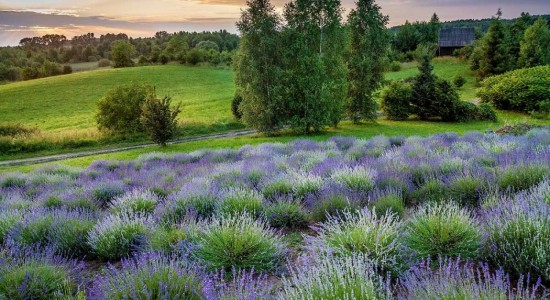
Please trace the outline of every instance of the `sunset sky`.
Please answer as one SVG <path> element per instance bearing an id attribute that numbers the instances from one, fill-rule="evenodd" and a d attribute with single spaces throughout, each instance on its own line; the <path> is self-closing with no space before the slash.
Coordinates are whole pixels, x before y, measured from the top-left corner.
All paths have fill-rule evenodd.
<path id="1" fill-rule="evenodd" d="M 65 34 L 68 38 L 91 31 L 98 35 L 110 32 L 115 33 L 123 32 L 135 37 L 142 36 L 151 36 L 157 31 L 164 30 L 171 32 L 182 30 L 193 31 L 226 29 L 232 32 L 237 32 L 234 25 L 246 0 L 125 0 L 121 1 L 103 0 L 0 0 L 0 45 L 17 45 L 21 38 L 52 33 Z M 384 13 L 390 15 L 390 25 L 400 25 L 406 20 L 427 20 L 434 11 L 440 16 L 441 20 L 488 18 L 495 14 L 498 8 L 502 8 L 505 18 L 517 17 L 523 10 L 533 14 L 550 14 L 550 0 L 406 0 L 379 0 L 378 4 L 382 6 Z M 347 11 L 354 6 L 354 0 L 341 0 Z M 274 4 L 281 8 L 286 1 L 282 0 L 274 0 Z"/>

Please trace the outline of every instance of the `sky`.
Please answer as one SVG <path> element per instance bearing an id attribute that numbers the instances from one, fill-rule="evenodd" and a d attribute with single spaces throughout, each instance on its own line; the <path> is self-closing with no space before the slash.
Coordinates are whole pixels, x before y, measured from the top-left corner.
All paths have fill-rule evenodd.
<path id="1" fill-rule="evenodd" d="M 70 38 L 93 31 L 97 36 L 107 33 L 125 33 L 134 37 L 151 36 L 158 31 L 196 31 L 225 29 L 236 34 L 235 24 L 241 13 L 247 0 L 73 0 L 0 0 L 0 46 L 17 45 L 22 38 L 47 34 L 62 34 Z M 442 21 L 461 19 L 474 19 L 489 18 L 495 14 L 498 8 L 502 9 L 504 18 L 514 18 L 524 11 L 534 14 L 550 14 L 550 0 L 381 0 L 377 0 L 383 11 L 390 17 L 390 26 L 403 24 L 405 21 L 428 20 L 435 11 Z M 354 6 L 354 0 L 342 0 L 344 8 L 348 11 Z M 286 0 L 272 0 L 280 11 Z"/>

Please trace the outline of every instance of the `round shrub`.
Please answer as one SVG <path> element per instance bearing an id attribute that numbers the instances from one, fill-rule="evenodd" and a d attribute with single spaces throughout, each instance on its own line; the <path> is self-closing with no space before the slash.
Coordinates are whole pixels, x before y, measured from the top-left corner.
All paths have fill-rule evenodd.
<path id="1" fill-rule="evenodd" d="M 481 242 L 481 237 L 480 228 L 471 213 L 453 204 L 437 204 L 435 205 L 426 205 L 418 209 L 410 219 L 405 224 L 405 234 L 403 238 L 403 243 L 408 249 L 412 256 L 418 259 L 430 258 L 434 259 L 439 256 L 446 257 L 477 258 Z"/>
<path id="2" fill-rule="evenodd" d="M 339 214 L 345 211 L 352 211 L 356 210 L 357 206 L 356 204 L 349 201 L 345 196 L 341 195 L 330 195 L 320 199 L 314 203 L 311 212 L 311 216 L 314 221 L 323 221 L 327 220 L 330 216 L 334 216 Z"/>
<path id="3" fill-rule="evenodd" d="M 395 72 L 397 72 L 401 70 L 401 63 L 398 61 L 392 61 L 389 66 L 390 71 Z"/>
<path id="4" fill-rule="evenodd" d="M 146 217 L 138 215 L 118 214 L 116 215 L 110 215 L 98 222 L 90 232 L 88 236 L 88 243 L 99 258 L 109 260 L 116 260 L 130 255 L 133 253 L 142 249 L 147 245 L 149 238 L 151 221 Z"/>
<path id="5" fill-rule="evenodd" d="M 370 205 L 374 208 L 375 213 L 379 217 L 385 216 L 388 212 L 392 213 L 401 218 L 403 216 L 405 209 L 405 202 L 402 196 L 397 194 L 389 194 L 380 197 Z"/>
<path id="6" fill-rule="evenodd" d="M 3 244 L 9 233 L 12 229 L 18 226 L 22 222 L 23 218 L 23 212 L 19 210 L 3 210 L 0 214 L 0 244 Z"/>
<path id="7" fill-rule="evenodd" d="M 497 175 L 497 184 L 501 190 L 510 190 L 511 192 L 515 192 L 525 190 L 535 186 L 544 180 L 544 178 L 550 176 L 550 168 L 548 165 L 534 164 L 521 164 L 509 166 L 502 170 Z"/>
<path id="8" fill-rule="evenodd" d="M 2 188 L 21 188 L 25 186 L 26 185 L 26 181 L 24 177 L 14 175 L 10 175 L 1 179 L 0 186 Z"/>
<path id="9" fill-rule="evenodd" d="M 181 228 L 172 228 L 168 229 L 162 228 L 157 228 L 151 233 L 151 238 L 149 244 L 149 248 L 153 251 L 157 251 L 165 253 L 171 253 L 178 246 L 180 242 L 186 239 L 186 235 L 185 231 Z"/>
<path id="10" fill-rule="evenodd" d="M 529 193 L 518 196 L 513 200 L 504 198 L 486 210 L 484 214 L 488 235 L 485 242 L 485 255 L 493 263 L 514 274 L 525 274 L 529 273 L 533 276 L 541 276 L 546 280 L 550 280 L 550 205 L 543 201 L 538 200 L 536 195 Z"/>
<path id="11" fill-rule="evenodd" d="M 218 200 L 217 197 L 206 189 L 185 188 L 174 195 L 168 197 L 167 201 L 162 205 L 157 207 L 155 214 L 156 217 L 162 226 L 169 228 L 173 227 L 181 223 L 190 212 L 196 213 L 198 218 L 207 218 L 213 215 L 218 204 Z"/>
<path id="12" fill-rule="evenodd" d="M 526 112 L 549 113 L 547 104 L 550 98 L 550 66 L 542 66 L 532 68 L 515 70 L 504 74 L 487 78 L 481 83 L 482 87 L 478 91 L 478 95 L 483 102 L 493 104 L 497 109 L 504 110 L 510 110 Z"/>
<path id="13" fill-rule="evenodd" d="M 277 198 L 282 196 L 291 195 L 293 190 L 292 185 L 286 178 L 279 178 L 264 185 L 261 190 L 263 194 L 266 199 L 273 200 Z"/>
<path id="14" fill-rule="evenodd" d="M 379 267 L 386 271 L 390 271 L 393 273 L 399 273 L 403 265 L 399 240 L 401 224 L 396 215 L 389 213 L 381 217 L 377 217 L 374 211 L 368 209 L 364 209 L 355 213 L 344 212 L 340 217 L 332 217 L 327 221 L 318 225 L 316 228 L 317 236 L 310 239 L 314 246 L 319 243 L 324 247 L 328 247 L 334 253 L 340 255 L 350 255 L 362 253 Z"/>
<path id="15" fill-rule="evenodd" d="M 247 213 L 256 216 L 260 214 L 263 210 L 263 197 L 257 192 L 253 190 L 243 189 L 238 188 L 227 190 L 222 192 L 223 195 L 218 208 L 218 214 L 225 215 L 232 215 L 230 214 L 238 215 L 243 213 Z"/>
<path id="16" fill-rule="evenodd" d="M 405 300 L 428 299 L 527 299 L 531 300 L 540 299 L 539 296 L 545 294 L 539 282 L 531 286 L 528 278 L 520 276 L 517 284 L 512 283 L 509 276 L 501 270 L 492 271 L 487 264 L 476 264 L 469 262 L 465 262 L 458 259 L 440 259 L 435 269 L 432 261 L 427 260 L 412 268 L 400 281 L 397 289 L 398 293 L 397 298 Z"/>
<path id="17" fill-rule="evenodd" d="M 140 121 L 140 117 L 142 112 L 142 105 L 148 97 L 154 95 L 154 88 L 148 85 L 133 83 L 128 85 L 118 86 L 111 90 L 102 98 L 98 101 L 98 111 L 96 118 L 99 128 L 114 133 L 132 133 L 143 132 L 144 129 Z"/>
<path id="18" fill-rule="evenodd" d="M 104 269 L 103 273 L 95 278 L 93 285 L 89 292 L 90 298 L 99 300 L 104 299 L 181 299 L 196 300 L 203 299 L 201 290 L 200 273 L 198 269 L 194 267 L 186 265 L 184 261 L 174 258 L 164 256 L 158 253 L 145 253 L 134 259 L 123 259 L 120 268 L 110 265 Z"/>
<path id="19" fill-rule="evenodd" d="M 361 192 L 367 192 L 371 190 L 374 186 L 374 181 L 376 177 L 376 172 L 372 169 L 365 166 L 356 166 L 354 167 L 346 167 L 334 170 L 331 177 L 334 181 L 354 191 Z"/>
<path id="20" fill-rule="evenodd" d="M 275 271 L 280 265 L 285 253 L 283 244 L 280 236 L 270 229 L 266 222 L 260 221 L 255 221 L 250 216 L 246 215 L 234 215 L 226 217 L 216 218 L 208 222 L 204 222 L 198 226 L 195 230 L 189 232 L 189 240 L 194 246 L 190 254 L 194 258 L 206 264 L 209 270 L 221 270 L 229 271 L 233 268 L 248 270 L 254 269 L 258 272 L 266 272 Z"/>
<path id="21" fill-rule="evenodd" d="M 145 215 L 153 213 L 157 205 L 160 201 L 157 195 L 152 192 L 144 190 L 134 190 L 114 199 L 111 203 L 111 209 L 114 213 L 133 214 L 141 214 Z"/>
<path id="22" fill-rule="evenodd" d="M 295 173 L 291 175 L 292 177 L 292 184 L 293 194 L 296 199 L 304 200 L 308 195 L 314 195 L 318 193 L 322 188 L 323 180 L 321 177 L 311 174 L 303 173 Z"/>
<path id="23" fill-rule="evenodd" d="M 79 263 L 51 255 L 51 253 L 38 253 L 30 251 L 25 251 L 13 253 L 9 250 L 0 254 L 0 259 L 2 262 L 0 265 L 0 298 L 3 299 L 73 299 L 79 294 L 78 290 L 83 281 L 82 276 L 84 265 Z"/>
<path id="24" fill-rule="evenodd" d="M 102 59 L 98 61 L 98 66 L 99 68 L 110 67 L 111 65 L 111 64 L 110 60 L 106 59 Z"/>
<path id="25" fill-rule="evenodd" d="M 393 81 L 382 93 L 381 108 L 384 114 L 388 119 L 393 120 L 404 120 L 408 118 L 411 114 L 410 100 L 412 96 L 412 86 L 407 83 L 399 81 Z"/>
<path id="26" fill-rule="evenodd" d="M 411 194 L 411 197 L 415 199 L 418 203 L 433 202 L 441 202 L 445 200 L 449 199 L 450 195 L 449 194 L 448 187 L 441 181 L 437 179 L 430 179 L 421 186 Z"/>
<path id="27" fill-rule="evenodd" d="M 94 199 L 98 206 L 103 207 L 101 208 L 107 207 L 114 198 L 121 196 L 125 193 L 125 191 L 122 185 L 118 183 L 114 182 L 108 182 L 106 183 L 99 183 L 91 192 Z"/>
<path id="28" fill-rule="evenodd" d="M 264 212 L 264 217 L 272 227 L 277 228 L 289 228 L 293 229 L 306 227 L 308 223 L 308 215 L 304 210 L 300 203 L 296 202 L 286 201 L 279 201 L 267 207 Z"/>
<path id="29" fill-rule="evenodd" d="M 482 176 L 465 175 L 453 179 L 449 185 L 450 198 L 464 205 L 469 206 L 479 206 L 481 198 L 487 190 L 487 184 Z"/>
<path id="30" fill-rule="evenodd" d="M 466 82 L 466 79 L 461 75 L 456 75 L 453 79 L 453 83 L 456 88 L 460 88 L 463 87 Z"/>
<path id="31" fill-rule="evenodd" d="M 336 257 L 320 254 L 313 257 L 307 257 L 303 263 L 298 263 L 290 267 L 290 272 L 289 276 L 283 278 L 281 291 L 277 295 L 277 299 L 282 300 L 322 300 L 345 299 L 384 299 L 389 298 L 390 293 L 384 279 L 376 274 L 376 270 L 364 255 L 358 254 L 340 257 Z"/>

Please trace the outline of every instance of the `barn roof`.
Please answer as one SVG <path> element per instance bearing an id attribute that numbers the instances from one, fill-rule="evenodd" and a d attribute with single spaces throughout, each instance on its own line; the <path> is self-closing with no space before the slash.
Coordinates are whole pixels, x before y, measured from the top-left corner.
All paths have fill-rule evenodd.
<path id="1" fill-rule="evenodd" d="M 462 47 L 474 44 L 475 38 L 475 32 L 474 28 L 446 28 L 440 30 L 439 37 L 439 47 Z"/>

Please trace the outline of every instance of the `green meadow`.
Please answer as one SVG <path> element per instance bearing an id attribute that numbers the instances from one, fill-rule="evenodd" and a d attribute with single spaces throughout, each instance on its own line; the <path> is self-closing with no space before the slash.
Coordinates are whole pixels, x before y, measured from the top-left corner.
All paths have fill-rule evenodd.
<path id="1" fill-rule="evenodd" d="M 52 145 L 41 150 L 27 153 L 0 153 L 0 160 L 5 160 L 83 150 L 113 147 L 148 141 L 146 136 L 116 139 L 106 137 L 97 132 L 95 120 L 96 102 L 110 89 L 118 85 L 131 82 L 147 83 L 155 86 L 159 96 L 168 95 L 173 97 L 173 103 L 182 103 L 183 111 L 180 115 L 179 137 L 228 131 L 245 127 L 231 115 L 230 105 L 235 89 L 232 70 L 203 67 L 191 67 L 180 65 L 166 65 L 116 69 L 103 69 L 0 86 L 0 123 L 18 123 L 39 129 L 40 134 L 30 139 L 53 140 Z M 498 112 L 499 119 L 497 123 L 487 122 L 453 123 L 417 121 L 413 120 L 398 122 L 381 119 L 377 122 L 357 125 L 347 121 L 342 122 L 339 127 L 315 135 L 303 136 L 286 133 L 273 137 L 257 135 L 173 145 L 163 148 L 155 147 L 106 155 L 93 156 L 63 161 L 64 164 L 82 167 L 97 159 L 132 159 L 149 151 L 172 152 L 191 151 L 203 148 L 234 148 L 249 144 L 257 144 L 267 142 L 285 142 L 299 138 L 325 140 L 334 135 L 354 136 L 366 138 L 378 135 L 396 136 L 427 135 L 443 132 L 454 132 L 461 134 L 471 131 L 483 131 L 498 128 L 506 124 L 523 123 L 542 124 L 546 122 L 532 118 L 527 115 L 509 112 Z M 434 70 L 437 75 L 446 79 L 452 79 L 459 74 L 468 81 L 459 91 L 462 99 L 468 101 L 475 100 L 476 80 L 465 62 L 455 58 L 435 58 Z M 400 71 L 386 73 L 385 80 L 399 80 L 414 76 L 418 73 L 416 63 L 404 63 Z M 2 170 L 28 170 L 36 167 L 31 166 Z M 72 143 L 71 139 L 92 141 L 87 143 Z M 66 143 L 73 146 L 67 148 Z"/>

